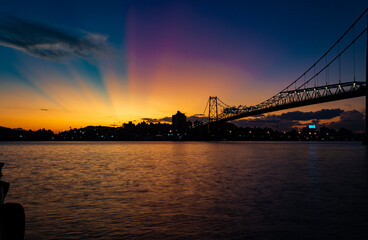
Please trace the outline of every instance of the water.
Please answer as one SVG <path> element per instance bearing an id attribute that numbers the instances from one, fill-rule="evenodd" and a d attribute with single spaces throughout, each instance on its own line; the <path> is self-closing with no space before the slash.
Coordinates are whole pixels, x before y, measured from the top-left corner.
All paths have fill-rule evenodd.
<path id="1" fill-rule="evenodd" d="M 3 180 L 12 183 L 6 202 L 20 202 L 26 209 L 26 239 L 368 239 L 368 148 L 358 143 L 238 142 L 209 143 L 205 142 L 23 142 L 0 142 L 0 160 L 5 162 Z"/>

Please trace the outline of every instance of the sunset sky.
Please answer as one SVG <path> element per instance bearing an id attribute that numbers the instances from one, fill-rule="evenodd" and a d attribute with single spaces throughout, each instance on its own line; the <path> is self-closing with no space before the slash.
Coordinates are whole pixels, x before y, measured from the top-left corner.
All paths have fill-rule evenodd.
<path id="1" fill-rule="evenodd" d="M 0 0 L 0 126 L 13 128 L 34 129 L 45 128 L 58 132 L 66 129 L 91 125 L 115 126 L 126 122 L 152 118 L 159 119 L 170 116 L 179 110 L 189 116 L 202 113 L 209 96 L 217 96 L 229 105 L 255 105 L 277 93 L 299 76 L 330 47 L 368 6 L 366 0 L 342 1 L 204 1 L 75 1 L 6 1 Z M 323 109 L 340 109 L 334 116 L 345 118 L 343 114 L 362 113 L 365 107 L 364 98 L 347 100 L 296 109 L 291 111 L 317 112 Z M 283 115 L 274 112 L 268 119 Z"/>

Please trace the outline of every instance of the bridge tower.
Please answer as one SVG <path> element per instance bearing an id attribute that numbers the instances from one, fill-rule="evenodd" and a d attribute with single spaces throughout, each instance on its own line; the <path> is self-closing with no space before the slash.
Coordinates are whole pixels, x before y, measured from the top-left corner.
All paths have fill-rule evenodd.
<path id="1" fill-rule="evenodd" d="M 211 96 L 209 97 L 208 106 L 209 107 L 208 122 L 210 123 L 218 120 L 218 97 L 216 96 Z"/>
<path id="2" fill-rule="evenodd" d="M 208 115 L 208 139 L 217 139 L 218 132 L 217 128 L 218 112 L 219 108 L 218 107 L 218 97 L 216 96 L 210 96 L 208 102 L 208 106 L 209 110 Z"/>
<path id="3" fill-rule="evenodd" d="M 366 43 L 366 105 L 365 120 L 366 124 L 365 125 L 365 135 L 363 141 L 364 144 L 368 145 L 368 28 L 366 31 L 366 38 L 367 36 Z M 368 26 L 368 14 L 367 16 L 367 28 Z"/>

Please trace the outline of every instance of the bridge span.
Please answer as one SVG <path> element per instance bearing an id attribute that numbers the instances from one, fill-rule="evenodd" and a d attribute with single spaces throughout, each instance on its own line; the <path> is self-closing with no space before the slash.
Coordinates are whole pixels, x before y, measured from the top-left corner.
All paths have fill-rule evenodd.
<path id="1" fill-rule="evenodd" d="M 260 103 L 252 106 L 231 106 L 225 103 L 216 96 L 210 96 L 203 114 L 202 115 L 208 117 L 204 125 L 210 129 L 210 125 L 215 125 L 226 122 L 239 119 L 276 111 L 328 102 L 364 96 L 366 96 L 366 111 L 365 115 L 366 127 L 365 142 L 368 138 L 368 90 L 367 86 L 368 80 L 368 7 L 358 18 L 342 35 L 320 58 L 301 75 L 294 81 L 275 95 Z"/>

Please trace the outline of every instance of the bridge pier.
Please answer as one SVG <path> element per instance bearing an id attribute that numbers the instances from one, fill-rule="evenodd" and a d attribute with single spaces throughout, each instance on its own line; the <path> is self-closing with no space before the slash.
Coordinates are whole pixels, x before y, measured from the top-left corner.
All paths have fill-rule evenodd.
<path id="1" fill-rule="evenodd" d="M 368 145 L 368 30 L 366 30 L 366 38 L 367 36 L 366 43 L 366 103 L 365 120 L 365 134 L 363 138 L 363 144 Z M 368 25 L 368 14 L 367 16 L 367 27 Z"/>
<path id="2" fill-rule="evenodd" d="M 215 122 L 212 122 L 208 124 L 208 136 L 207 140 L 210 141 L 220 141 L 221 139 L 221 127 L 219 123 Z"/>

